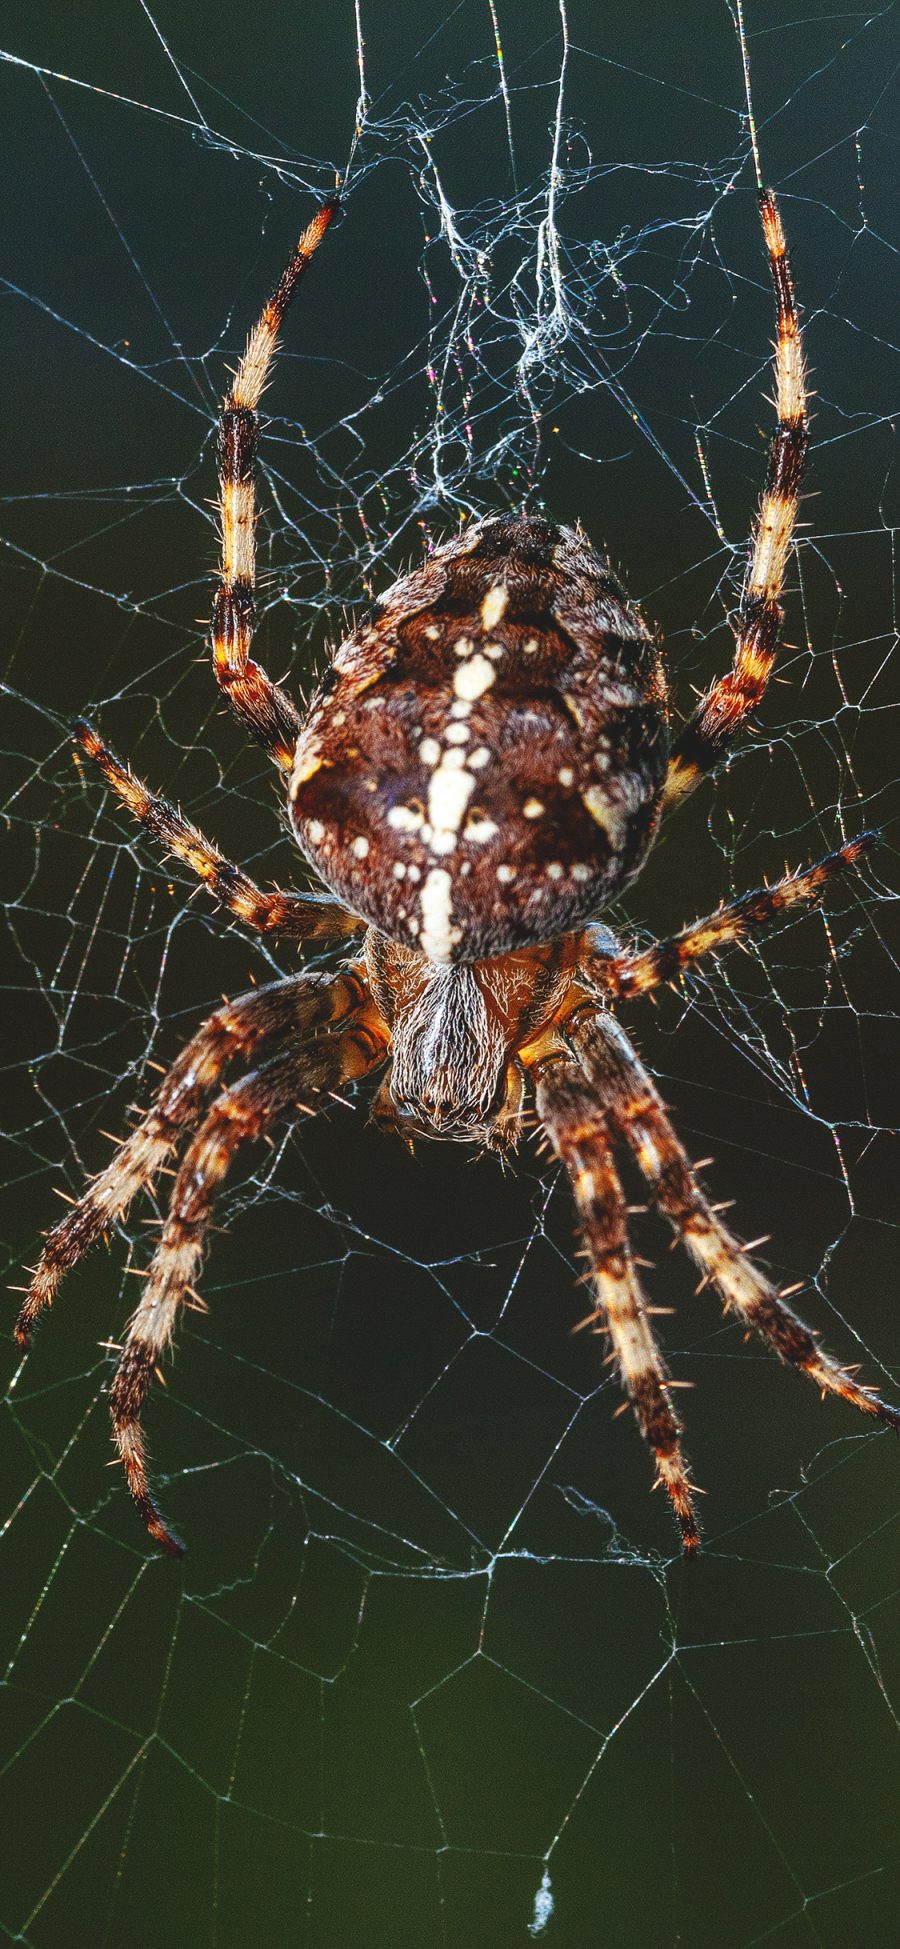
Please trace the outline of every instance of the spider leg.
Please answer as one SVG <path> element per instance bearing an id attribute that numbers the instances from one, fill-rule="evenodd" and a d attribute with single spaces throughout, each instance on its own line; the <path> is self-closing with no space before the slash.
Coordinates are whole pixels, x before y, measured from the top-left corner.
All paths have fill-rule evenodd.
<path id="1" fill-rule="evenodd" d="M 592 952 L 588 940 L 582 965 L 591 980 L 607 994 L 621 1000 L 650 992 L 663 983 L 676 981 L 694 963 L 710 954 L 717 955 L 725 948 L 762 929 L 794 906 L 813 904 L 823 896 L 831 880 L 844 871 L 856 867 L 861 857 L 878 842 L 878 834 L 865 832 L 816 863 L 788 875 L 771 886 L 749 892 L 670 938 L 640 953 Z"/>
<path id="2" fill-rule="evenodd" d="M 688 1467 L 680 1446 L 680 1424 L 669 1395 L 671 1385 L 648 1314 L 628 1240 L 626 1208 L 603 1108 L 579 1064 L 552 1061 L 545 1066 L 537 1079 L 537 1112 L 570 1178 L 590 1260 L 597 1300 L 596 1312 L 590 1316 L 597 1332 L 608 1332 L 621 1380 L 643 1437 L 655 1458 L 658 1477 L 666 1489 L 681 1532 L 685 1552 L 695 1551 L 699 1538 Z"/>
<path id="3" fill-rule="evenodd" d="M 258 433 L 257 409 L 277 344 L 277 336 L 287 308 L 339 206 L 337 196 L 327 199 L 300 238 L 276 288 L 251 333 L 220 416 L 219 439 L 219 470 L 222 547 L 219 590 L 211 619 L 214 674 L 234 713 L 263 745 L 281 769 L 290 772 L 301 721 L 293 702 L 250 657 L 254 618 L 255 558 L 255 503 L 254 468 Z"/>
<path id="4" fill-rule="evenodd" d="M 760 195 L 761 219 L 776 301 L 777 335 L 775 362 L 777 421 L 770 445 L 768 467 L 739 607 L 735 651 L 731 671 L 713 686 L 674 742 L 662 804 L 668 809 L 689 794 L 730 748 L 747 717 L 757 708 L 764 694 L 774 662 L 782 616 L 781 595 L 799 502 L 799 492 L 809 438 L 802 336 L 782 225 L 774 193 L 764 189 Z"/>
<path id="5" fill-rule="evenodd" d="M 90 724 L 80 719 L 73 728 L 80 746 L 100 770 L 108 786 L 131 813 L 171 855 L 188 865 L 222 904 L 246 925 L 261 933 L 274 932 L 289 938 L 339 940 L 365 925 L 328 895 L 287 893 L 261 890 L 243 871 L 231 864 L 203 834 L 165 799 L 153 793 L 110 751 Z"/>
<path id="6" fill-rule="evenodd" d="M 595 1086 L 602 1090 L 614 1125 L 631 1149 L 658 1205 L 708 1281 L 716 1286 L 727 1308 L 757 1333 L 784 1361 L 805 1373 L 823 1392 L 841 1396 L 866 1413 L 900 1430 L 900 1412 L 854 1378 L 852 1373 L 820 1348 L 817 1337 L 788 1305 L 725 1226 L 700 1189 L 687 1156 L 676 1135 L 655 1086 L 617 1023 L 611 1017 L 592 1015 L 568 1024 L 569 1036 Z"/>
<path id="7" fill-rule="evenodd" d="M 362 1075 L 384 1057 L 386 1037 L 361 1024 L 338 1034 L 320 1036 L 310 1044 L 283 1050 L 258 1071 L 247 1074 L 218 1097 L 188 1147 L 179 1168 L 162 1237 L 147 1274 L 141 1300 L 133 1316 L 109 1393 L 114 1435 L 133 1499 L 151 1535 L 173 1556 L 183 1549 L 161 1516 L 148 1481 L 145 1446 L 140 1417 L 152 1377 L 172 1338 L 186 1291 L 198 1272 L 215 1195 L 240 1145 L 260 1138 L 300 1103 L 314 1102 L 328 1088 Z"/>
<path id="8" fill-rule="evenodd" d="M 193 1124 L 228 1064 L 237 1057 L 246 1057 L 271 1038 L 303 1035 L 316 1026 L 347 1019 L 365 999 L 362 985 L 352 973 L 345 972 L 336 978 L 322 974 L 301 974 L 246 994 L 218 1009 L 184 1047 L 139 1124 L 117 1149 L 109 1165 L 92 1180 L 79 1201 L 49 1233 L 16 1325 L 16 1341 L 27 1351 L 34 1322 L 52 1302 L 63 1278 L 127 1210 L 138 1191 L 151 1188 L 166 1159 L 175 1150 L 186 1127 Z"/>

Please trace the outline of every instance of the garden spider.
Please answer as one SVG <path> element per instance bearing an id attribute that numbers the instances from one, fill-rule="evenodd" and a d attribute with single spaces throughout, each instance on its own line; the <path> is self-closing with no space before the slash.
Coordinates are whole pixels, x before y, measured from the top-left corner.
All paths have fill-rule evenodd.
<path id="1" fill-rule="evenodd" d="M 255 577 L 254 463 L 258 407 L 286 309 L 338 207 L 330 197 L 311 221 L 249 339 L 220 419 L 221 570 L 211 632 L 215 677 L 232 709 L 284 773 L 297 841 L 329 893 L 263 891 L 115 758 L 85 722 L 75 735 L 122 804 L 241 921 L 258 932 L 331 943 L 363 936 L 337 972 L 302 972 L 220 1006 L 186 1046 L 141 1121 L 46 1242 L 16 1329 L 22 1347 L 64 1276 L 181 1148 L 169 1209 L 110 1387 L 115 1443 L 147 1529 L 171 1555 L 181 1551 L 150 1490 L 139 1415 L 197 1275 L 215 1195 L 238 1147 L 348 1082 L 382 1069 L 374 1115 L 401 1134 L 462 1139 L 503 1151 L 515 1147 L 535 1112 L 570 1177 L 594 1279 L 593 1330 L 608 1335 L 623 1385 L 690 1552 L 699 1541 L 691 1481 L 665 1367 L 631 1251 L 616 1151 L 631 1152 L 659 1208 L 729 1310 L 818 1386 L 897 1428 L 900 1415 L 823 1350 L 709 1205 L 652 1082 L 613 1013 L 613 1004 L 647 992 L 822 891 L 873 843 L 866 833 L 816 864 L 738 900 L 665 943 L 631 953 L 591 918 L 636 876 L 661 818 L 723 757 L 763 696 L 775 657 L 782 590 L 808 436 L 801 336 L 776 198 L 762 191 L 761 214 L 777 307 L 777 420 L 739 608 L 732 670 L 712 687 L 670 748 L 663 660 L 649 628 L 583 534 L 525 514 L 477 521 L 388 591 L 337 652 L 305 718 L 250 657 Z M 221 1088 L 227 1064 L 252 1064 L 239 1079 Z"/>

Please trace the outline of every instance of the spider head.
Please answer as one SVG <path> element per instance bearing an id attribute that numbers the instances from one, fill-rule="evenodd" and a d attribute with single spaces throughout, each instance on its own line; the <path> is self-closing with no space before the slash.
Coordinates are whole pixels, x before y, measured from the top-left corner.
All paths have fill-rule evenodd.
<path id="1" fill-rule="evenodd" d="M 501 1022 L 489 1008 L 475 972 L 471 967 L 443 968 L 418 956 L 410 958 L 410 975 L 398 997 L 392 1027 L 393 1057 L 389 1085 L 392 1113 L 401 1135 L 488 1142 L 507 1098 L 508 1042 Z"/>
<path id="2" fill-rule="evenodd" d="M 521 1134 L 525 1087 L 518 1051 L 538 1037 L 557 1010 L 575 975 L 578 957 L 578 936 L 512 955 L 451 967 L 441 966 L 372 929 L 365 944 L 366 979 L 382 1019 L 390 1027 L 392 1063 L 373 1110 L 377 1119 L 408 1141 L 417 1136 L 475 1142 L 501 1152 L 515 1146 Z"/>

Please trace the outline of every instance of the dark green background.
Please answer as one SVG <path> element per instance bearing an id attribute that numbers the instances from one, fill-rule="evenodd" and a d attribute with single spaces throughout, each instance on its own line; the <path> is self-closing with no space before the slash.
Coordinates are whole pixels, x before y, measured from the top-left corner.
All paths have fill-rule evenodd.
<path id="1" fill-rule="evenodd" d="M 108 1459 L 105 1354 L 134 1298 L 124 1236 L 75 1277 L 21 1373 L 10 1349 L 3 1434 L 1 1928 L 40 1949 L 86 1944 L 524 1945 L 547 1854 L 555 1908 L 543 1940 L 566 1945 L 852 1945 L 892 1935 L 898 1907 L 899 1485 L 897 1448 L 743 1344 L 649 1220 L 637 1221 L 678 1378 L 691 1381 L 688 1447 L 708 1496 L 706 1552 L 685 1571 L 639 1443 L 584 1336 L 566 1192 L 532 1152 L 513 1173 L 448 1146 L 407 1155 L 337 1108 L 234 1190 L 203 1281 L 211 1318 L 189 1317 L 148 1421 L 165 1503 L 191 1546 L 181 1567 L 148 1548 Z M 310 206 L 347 161 L 357 89 L 352 5 L 165 5 L 154 14 L 218 140 L 209 139 L 138 5 L 30 6 L 5 22 L 0 80 L 8 158 L 4 226 L 5 570 L 12 935 L 6 1239 L 13 1280 L 56 1205 L 107 1157 L 106 1142 L 212 1000 L 296 963 L 225 930 L 74 771 L 65 727 L 88 706 L 113 742 L 263 879 L 296 872 L 265 764 L 219 712 L 195 619 L 209 610 L 212 411 L 226 365 Z M 428 504 L 428 344 L 439 364 L 458 284 L 437 230 L 416 126 L 424 127 L 464 244 L 497 235 L 493 303 L 540 223 L 561 49 L 552 0 L 499 1 L 524 212 L 518 242 L 487 4 L 363 7 L 373 122 L 355 160 L 346 217 L 305 288 L 271 395 L 261 548 L 272 600 L 259 632 L 267 667 L 302 687 L 346 605 L 385 583 L 466 504 L 497 507 L 528 493 L 605 541 L 665 635 L 681 704 L 728 659 L 720 586 L 730 561 L 704 511 L 694 432 L 702 424 L 723 529 L 739 545 L 759 488 L 771 313 L 748 169 L 726 197 L 724 158 L 744 155 L 740 58 L 724 5 L 573 5 L 562 168 L 593 173 L 558 211 L 577 326 L 564 372 L 536 376 L 544 422 L 536 483 L 508 318 L 473 308 L 471 349 L 446 374 L 452 496 Z M 754 961 L 735 956 L 687 1008 L 672 996 L 627 1017 L 695 1155 L 715 1154 L 710 1181 L 784 1281 L 816 1277 L 803 1309 L 872 1380 L 898 1368 L 895 969 L 890 950 L 897 731 L 892 532 L 898 502 L 890 415 L 897 399 L 897 12 L 832 17 L 750 1 L 753 72 L 766 169 L 782 192 L 819 394 L 802 587 L 791 596 L 783 670 L 752 752 L 674 821 L 628 901 L 627 924 L 659 933 L 872 822 L 887 834 L 866 894 L 838 893 L 831 935 L 811 916 Z M 483 456 L 518 428 L 508 470 Z M 458 427 L 475 426 L 469 478 Z"/>

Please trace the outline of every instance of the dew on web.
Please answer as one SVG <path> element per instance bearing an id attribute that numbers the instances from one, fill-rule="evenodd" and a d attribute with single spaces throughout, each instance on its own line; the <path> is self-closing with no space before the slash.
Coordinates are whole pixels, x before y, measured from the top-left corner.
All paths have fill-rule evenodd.
<path id="1" fill-rule="evenodd" d="M 571 1332 L 588 1310 L 567 1192 L 549 1159 L 528 1146 L 511 1170 L 450 1145 L 408 1154 L 367 1123 L 366 1092 L 249 1156 L 221 1203 L 201 1291 L 147 1415 L 156 1481 L 190 1551 L 181 1568 L 152 1554 L 109 1459 L 106 1387 L 169 1181 L 72 1277 L 25 1364 L 6 1346 L 2 1821 L 12 1857 L 0 1917 L 11 1941 L 70 1945 L 74 1914 L 91 1942 L 385 1942 L 840 1943 L 883 1930 L 895 1912 L 900 1478 L 894 1444 L 744 1343 L 647 1212 L 632 1217 L 680 1396 L 703 1503 L 704 1553 L 686 1570 L 597 1338 Z M 489 0 L 296 18 L 263 2 L 247 63 L 245 19 L 227 0 L 215 15 L 120 9 L 114 29 L 37 14 L 2 60 L 8 123 L 20 159 L 4 260 L 6 359 L 20 401 L 5 466 L 6 809 L 11 930 L 5 1251 L 16 1284 L 62 1194 L 74 1197 L 218 997 L 294 970 L 297 953 L 244 935 L 123 820 L 73 758 L 68 723 L 80 711 L 261 883 L 302 884 L 266 763 L 221 713 L 204 646 L 214 563 L 215 407 L 258 303 L 317 198 L 344 179 L 346 218 L 323 248 L 285 334 L 260 448 L 260 660 L 299 697 L 362 605 L 473 513 L 528 505 L 583 524 L 663 633 L 678 706 L 725 668 L 769 426 L 771 303 L 759 234 L 739 44 L 730 11 L 647 23 L 635 10 Z M 744 12 L 763 167 L 780 192 L 816 388 L 808 502 L 791 572 L 783 650 L 756 732 L 671 824 L 612 922 L 643 943 L 873 826 L 884 842 L 834 900 L 625 1015 L 689 1149 L 777 1278 L 834 1350 L 897 1398 L 895 819 L 896 679 L 894 384 L 898 370 L 892 9 L 850 19 L 761 3 Z"/>

